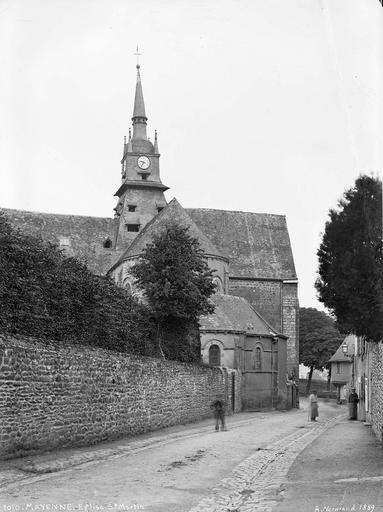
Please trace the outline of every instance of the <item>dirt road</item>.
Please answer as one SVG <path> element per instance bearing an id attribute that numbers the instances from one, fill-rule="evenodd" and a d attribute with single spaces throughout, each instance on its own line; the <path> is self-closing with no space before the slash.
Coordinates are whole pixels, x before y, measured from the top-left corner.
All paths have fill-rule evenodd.
<path id="1" fill-rule="evenodd" d="M 228 432 L 214 432 L 213 421 L 206 421 L 191 425 L 182 426 L 143 436 L 144 442 L 139 438 L 111 443 L 91 449 L 53 454 L 40 458 L 31 458 L 6 466 L 2 471 L 3 488 L 0 499 L 0 512 L 17 512 L 59 510 L 86 510 L 90 512 L 104 510 L 140 510 L 154 512 L 166 512 L 241 511 L 271 510 L 282 498 L 279 493 L 280 484 L 299 453 L 324 431 L 329 428 L 344 410 L 332 402 L 320 404 L 320 423 L 308 423 L 306 407 L 286 412 L 273 412 L 240 414 L 228 418 Z M 45 471 L 55 470 L 57 460 L 64 469 L 53 473 L 38 474 L 39 463 L 45 465 Z M 71 461 L 80 462 L 86 460 L 91 461 L 73 466 Z M 92 462 L 92 455 L 97 456 L 99 460 Z"/>

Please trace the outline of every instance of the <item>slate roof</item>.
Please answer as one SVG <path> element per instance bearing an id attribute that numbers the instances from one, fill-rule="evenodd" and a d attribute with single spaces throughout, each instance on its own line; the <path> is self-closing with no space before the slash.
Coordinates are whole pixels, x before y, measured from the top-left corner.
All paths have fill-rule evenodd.
<path id="1" fill-rule="evenodd" d="M 5 214 L 12 225 L 22 230 L 24 233 L 35 236 L 41 236 L 42 239 L 50 242 L 59 244 L 61 239 L 68 239 L 69 245 L 64 249 L 68 255 L 77 257 L 85 261 L 90 269 L 97 274 L 104 274 L 110 266 L 113 260 L 115 253 L 114 249 L 107 249 L 102 246 L 106 238 L 113 239 L 113 219 L 109 218 L 91 217 L 72 215 L 52 214 L 11 209 L 1 209 Z"/>
<path id="2" fill-rule="evenodd" d="M 175 220 L 179 219 L 190 225 L 192 234 L 197 237 L 206 253 L 228 258 L 230 262 L 230 277 L 273 279 L 296 279 L 296 275 L 290 242 L 285 217 L 277 215 L 206 209 L 183 209 L 177 201 L 178 207 L 170 209 Z M 58 243 L 60 236 L 68 236 L 71 240 L 73 255 L 87 260 L 90 269 L 97 273 L 105 273 L 115 260 L 119 258 L 114 251 L 107 250 L 102 247 L 103 240 L 108 236 L 113 240 L 113 219 L 72 215 L 51 214 L 18 210 L 4 209 L 13 224 L 31 234 L 39 234 L 45 239 Z M 149 223 L 136 238 L 130 249 L 139 248 L 141 237 L 156 222 L 164 216 L 167 209 L 165 208 Z"/>
<path id="3" fill-rule="evenodd" d="M 352 361 L 351 356 L 354 355 L 355 347 L 356 336 L 351 334 L 346 337 L 338 348 L 334 355 L 329 359 L 329 362 L 346 362 L 351 363 Z M 348 349 L 347 355 L 344 354 L 342 348 L 343 343 L 347 343 Z"/>
<path id="4" fill-rule="evenodd" d="M 140 255 L 144 250 L 147 244 L 151 242 L 153 236 L 165 228 L 165 226 L 173 222 L 180 226 L 189 228 L 190 235 L 198 239 L 202 250 L 207 255 L 215 256 L 226 259 L 216 247 L 212 243 L 209 239 L 198 227 L 192 220 L 175 198 L 160 212 L 160 213 L 149 222 L 137 236 L 126 250 L 122 254 L 114 266 L 116 266 L 125 260 Z"/>
<path id="5" fill-rule="evenodd" d="M 286 338 L 267 323 L 244 298 L 230 295 L 216 294 L 210 299 L 216 306 L 214 314 L 204 316 L 200 318 L 200 326 L 202 331 L 226 331 L 245 332 L 249 334 L 259 335 L 268 337 L 277 335 Z"/>
<path id="6" fill-rule="evenodd" d="M 278 279 L 297 279 L 291 247 L 285 216 L 279 215 L 251 213 L 245 212 L 208 209 L 186 209 L 187 213 L 220 251 L 230 259 L 230 275 L 234 277 Z"/>

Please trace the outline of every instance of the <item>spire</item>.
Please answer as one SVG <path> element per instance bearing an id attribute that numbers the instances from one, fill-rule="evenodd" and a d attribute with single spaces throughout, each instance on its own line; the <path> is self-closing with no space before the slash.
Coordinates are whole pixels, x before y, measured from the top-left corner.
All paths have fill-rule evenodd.
<path id="1" fill-rule="evenodd" d="M 136 69 L 137 67 L 137 76 L 135 98 L 133 114 L 132 120 L 133 122 L 133 139 L 142 139 L 147 140 L 146 125 L 147 119 L 146 115 L 140 74 L 140 66 L 137 62 Z"/>
<path id="2" fill-rule="evenodd" d="M 137 71 L 137 77 L 136 86 L 135 99 L 133 117 L 132 119 L 134 123 L 135 118 L 145 118 L 145 120 L 147 120 L 144 103 L 142 87 L 140 73 L 140 65 L 138 64 L 136 65 Z"/>

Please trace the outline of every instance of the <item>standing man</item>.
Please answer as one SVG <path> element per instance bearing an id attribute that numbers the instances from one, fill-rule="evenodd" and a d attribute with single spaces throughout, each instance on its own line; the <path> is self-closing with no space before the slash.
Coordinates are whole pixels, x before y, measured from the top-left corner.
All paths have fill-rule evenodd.
<path id="1" fill-rule="evenodd" d="M 214 412 L 214 416 L 216 420 L 215 430 L 219 432 L 219 425 L 221 422 L 221 430 L 222 430 L 226 431 L 225 418 L 225 412 L 226 407 L 224 402 L 220 397 L 216 397 L 218 398 L 211 404 L 211 408 L 212 408 Z"/>
<path id="2" fill-rule="evenodd" d="M 355 388 L 352 388 L 348 399 L 349 405 L 349 420 L 357 420 L 357 405 L 359 401 L 359 398 L 357 393 L 356 392 Z"/>

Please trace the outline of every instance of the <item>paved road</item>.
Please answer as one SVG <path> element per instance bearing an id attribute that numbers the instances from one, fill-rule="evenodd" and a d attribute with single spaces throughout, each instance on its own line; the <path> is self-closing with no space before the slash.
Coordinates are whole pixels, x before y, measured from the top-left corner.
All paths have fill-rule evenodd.
<path id="1" fill-rule="evenodd" d="M 105 444 L 91 449 L 73 450 L 24 459 L 3 465 L 0 476 L 3 488 L 0 497 L 0 511 L 8 512 L 52 510 L 86 510 L 90 512 L 104 510 L 143 510 L 149 512 L 239 512 L 272 511 L 284 498 L 283 491 L 288 473 L 298 455 L 316 439 L 330 429 L 345 414 L 345 410 L 332 402 L 320 403 L 320 423 L 308 423 L 306 409 L 278 412 L 238 414 L 228 419 L 228 431 L 216 433 L 211 421 L 176 427 L 128 440 Z"/>
<path id="2" fill-rule="evenodd" d="M 283 500 L 272 512 L 294 512 L 298 511 L 319 512 L 383 512 L 383 465 L 382 446 L 373 434 L 371 428 L 358 421 L 349 421 L 345 419 L 335 423 L 333 427 L 324 431 L 322 435 L 314 440 L 294 461 L 282 486 Z"/>

